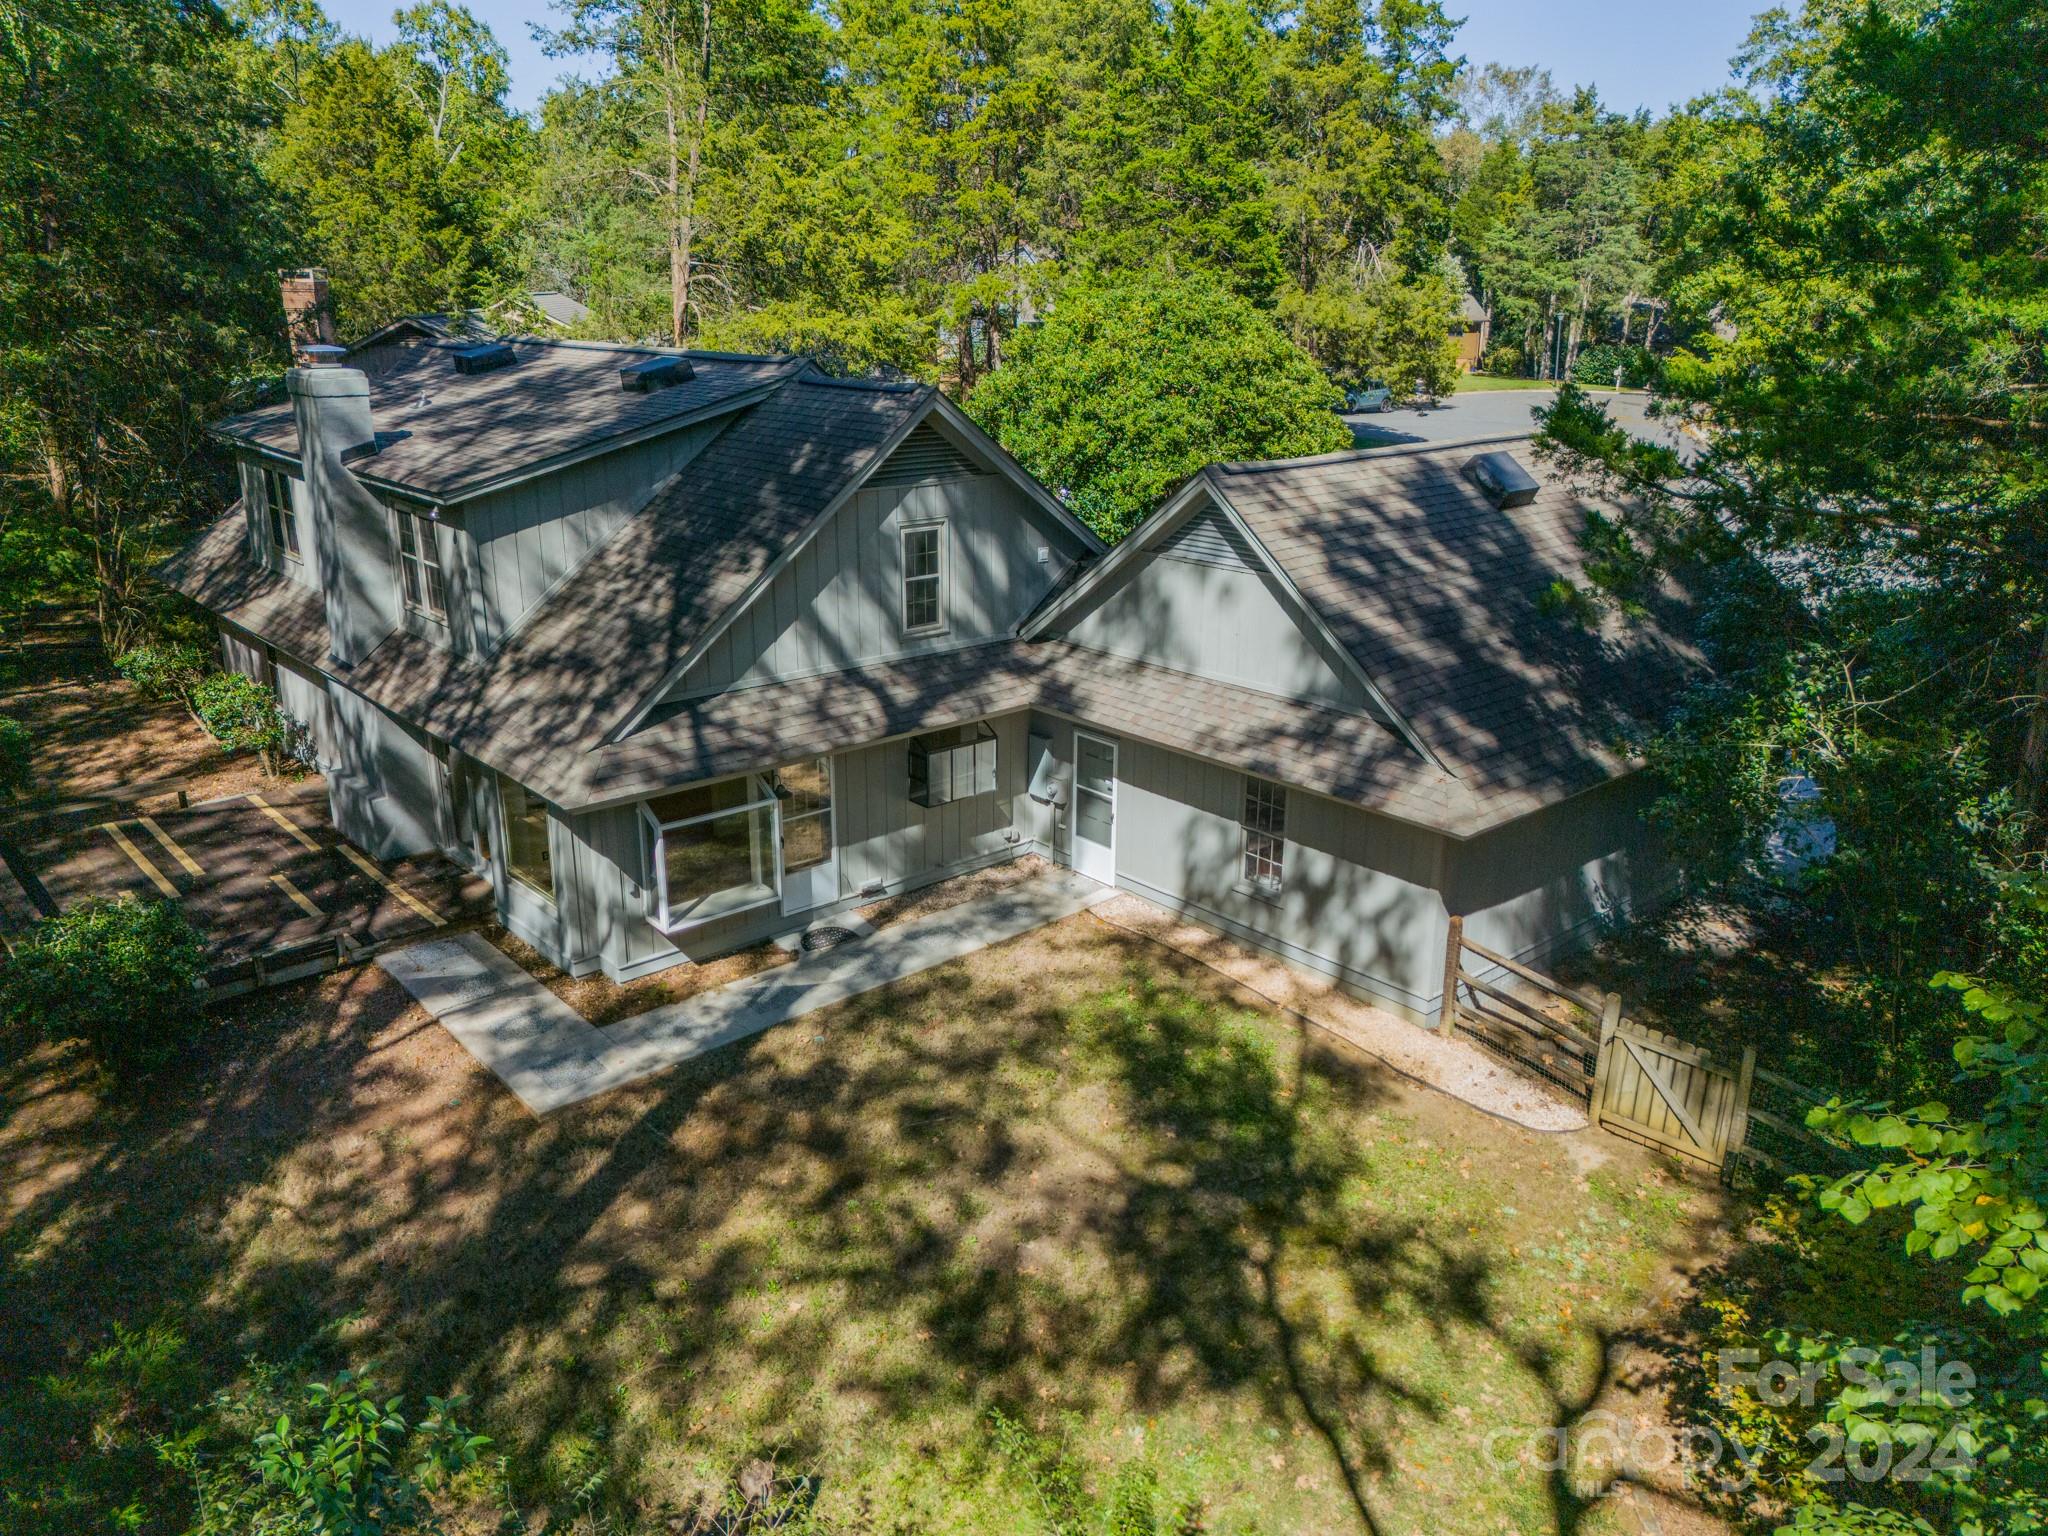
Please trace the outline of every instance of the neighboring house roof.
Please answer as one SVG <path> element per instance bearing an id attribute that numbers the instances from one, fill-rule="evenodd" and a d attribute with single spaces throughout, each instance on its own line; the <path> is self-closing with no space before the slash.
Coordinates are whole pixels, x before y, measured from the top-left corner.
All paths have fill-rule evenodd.
<path id="1" fill-rule="evenodd" d="M 799 371 L 799 359 L 692 353 L 693 379 L 642 394 L 622 392 L 617 370 L 638 359 L 666 354 L 662 350 L 549 340 L 513 339 L 514 364 L 478 374 L 457 373 L 452 356 L 472 343 L 424 334 L 416 328 L 422 317 L 409 317 L 356 345 L 349 359 L 368 375 L 379 451 L 352 464 L 353 473 L 367 485 L 442 505 L 643 436 L 734 408 Z M 292 405 L 287 401 L 224 419 L 212 429 L 228 440 L 297 462 L 299 449 Z"/>
<path id="2" fill-rule="evenodd" d="M 572 325 L 588 319 L 591 313 L 589 307 L 567 293 L 556 290 L 537 290 L 527 295 L 531 305 L 550 321 L 562 325 Z"/>
<path id="3" fill-rule="evenodd" d="M 1371 450 L 1276 463 L 1211 465 L 1198 482 L 1243 524 L 1275 574 L 1387 705 L 1391 726 L 1454 778 L 1468 804 L 1446 812 L 1461 835 L 1515 818 L 1631 769 L 1624 744 L 1655 724 L 1702 659 L 1690 640 L 1692 602 L 1682 586 L 1668 581 L 1649 595 L 1641 617 L 1608 616 L 1592 631 L 1538 602 L 1555 581 L 1586 582 L 1585 517 L 1601 505 L 1559 476 L 1540 471 L 1541 490 L 1528 506 L 1499 509 L 1461 471 L 1474 454 L 1494 449 L 1527 454 L 1527 437 Z M 1185 512 L 1193 487 L 1133 532 L 1123 547 L 1028 621 L 1026 635 L 1053 633 L 1064 614 L 1084 612 Z"/>
<path id="4" fill-rule="evenodd" d="M 1477 327 L 1484 323 L 1487 317 L 1487 308 L 1476 298 L 1468 292 L 1462 295 L 1460 305 L 1460 319 L 1466 326 Z"/>

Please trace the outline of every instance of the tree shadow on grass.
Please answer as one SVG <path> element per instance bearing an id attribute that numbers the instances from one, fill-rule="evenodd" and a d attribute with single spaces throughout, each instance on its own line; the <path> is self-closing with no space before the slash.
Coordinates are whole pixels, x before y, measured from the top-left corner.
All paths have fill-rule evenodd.
<path id="1" fill-rule="evenodd" d="M 1359 1525 L 1378 1530 L 1371 1480 L 1396 1471 L 1380 1432 L 1391 1415 L 1441 1416 L 1435 1391 L 1373 1348 L 1377 1319 L 1418 1316 L 1436 1336 L 1491 1335 L 1569 1413 L 1569 1369 L 1503 1324 L 1486 1254 L 1369 1196 L 1401 1170 L 1353 1136 L 1358 1118 L 1397 1093 L 1375 1067 L 1219 1005 L 1206 972 L 1081 919 L 938 969 L 538 1122 L 372 976 L 351 983 L 327 1026 L 248 1022 L 244 1038 L 132 1122 L 78 1118 L 45 1157 L 83 1165 L 25 1201 L 7 1229 L 12 1322 L 0 1366 L 23 1382 L 126 1324 L 175 1311 L 217 1383 L 251 1353 L 278 1360 L 311 1347 L 310 1368 L 367 1362 L 411 1400 L 460 1389 L 514 1466 L 521 1498 L 558 1503 L 596 1467 L 617 1510 L 648 1521 L 689 1514 L 690 1489 L 760 1453 L 843 1482 L 890 1457 L 967 1457 L 961 1476 L 978 1477 L 976 1420 L 990 1405 L 1116 1416 L 1237 1400 L 1314 1432 L 1337 1471 Z M 155 1487 L 156 1530 L 176 1528 L 177 1489 Z M 1574 1529 L 1580 1512 L 1558 1499 L 1554 1528 Z"/>

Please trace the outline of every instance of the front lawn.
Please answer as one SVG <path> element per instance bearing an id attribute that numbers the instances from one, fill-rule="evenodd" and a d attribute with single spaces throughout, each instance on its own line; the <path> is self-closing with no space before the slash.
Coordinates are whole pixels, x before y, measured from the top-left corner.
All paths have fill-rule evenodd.
<path id="1" fill-rule="evenodd" d="M 1453 393 L 1465 393 L 1507 390 L 1551 390 L 1558 387 L 1556 381 L 1508 376 L 1499 376 L 1470 372 L 1458 374 Z"/>
<path id="2" fill-rule="evenodd" d="M 818 1521 L 831 1531 L 1041 1531 L 1038 1501 L 991 1440 L 992 1409 L 1049 1448 L 1063 1439 L 1091 1484 L 1143 1465 L 1157 1473 L 1162 1507 L 1192 1502 L 1212 1532 L 1620 1531 L 1635 1517 L 1532 1465 L 1496 1471 L 1485 1454 L 1492 1431 L 1563 1423 L 1616 1393 L 1617 1345 L 1689 1247 L 1710 1195 L 1611 1137 L 1541 1137 L 1411 1087 L 1363 1058 L 1240 1005 L 1213 972 L 1083 916 L 779 1029 L 685 1069 L 536 1122 L 377 971 L 343 976 L 224 1015 L 201 1063 L 128 1105 L 93 1100 L 78 1057 L 40 1049 L 0 1071 L 6 1283 L 0 1370 L 0 1525 L 23 1535 L 108 1529 L 119 1508 L 142 1533 L 183 1530 L 185 1488 L 155 1466 L 148 1437 L 210 1424 L 203 1401 L 267 1361 L 301 1374 L 364 1365 L 411 1400 L 458 1388 L 508 1470 L 473 1478 L 462 1529 L 492 1530 L 496 1499 L 627 1530 L 685 1530 L 750 1457 L 816 1478 Z"/>

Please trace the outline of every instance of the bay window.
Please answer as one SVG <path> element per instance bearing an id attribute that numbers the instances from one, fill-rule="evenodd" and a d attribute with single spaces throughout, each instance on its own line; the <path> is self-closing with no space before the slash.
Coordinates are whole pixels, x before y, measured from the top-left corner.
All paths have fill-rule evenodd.
<path id="1" fill-rule="evenodd" d="M 649 917 L 663 932 L 677 932 L 780 900 L 780 861 L 777 845 L 777 800 L 770 775 L 746 775 L 681 791 L 640 805 L 647 856 Z"/>

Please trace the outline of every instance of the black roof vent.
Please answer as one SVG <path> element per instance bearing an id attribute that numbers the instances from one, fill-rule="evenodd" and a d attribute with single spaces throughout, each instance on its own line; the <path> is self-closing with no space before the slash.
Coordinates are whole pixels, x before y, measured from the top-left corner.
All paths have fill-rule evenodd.
<path id="1" fill-rule="evenodd" d="M 465 375 L 481 374 L 512 365 L 517 359 L 510 343 L 499 341 L 455 348 L 452 354 L 455 371 Z"/>
<path id="2" fill-rule="evenodd" d="M 1506 509 L 1524 506 L 1534 501 L 1540 488 L 1539 482 L 1508 452 L 1496 451 L 1479 454 L 1468 461 L 1463 467 L 1464 475 L 1482 491 L 1497 508 Z"/>
<path id="3" fill-rule="evenodd" d="M 628 392 L 647 393 L 689 380 L 695 376 L 693 366 L 687 358 L 670 354 L 644 358 L 621 366 L 618 372 L 621 389 Z"/>

